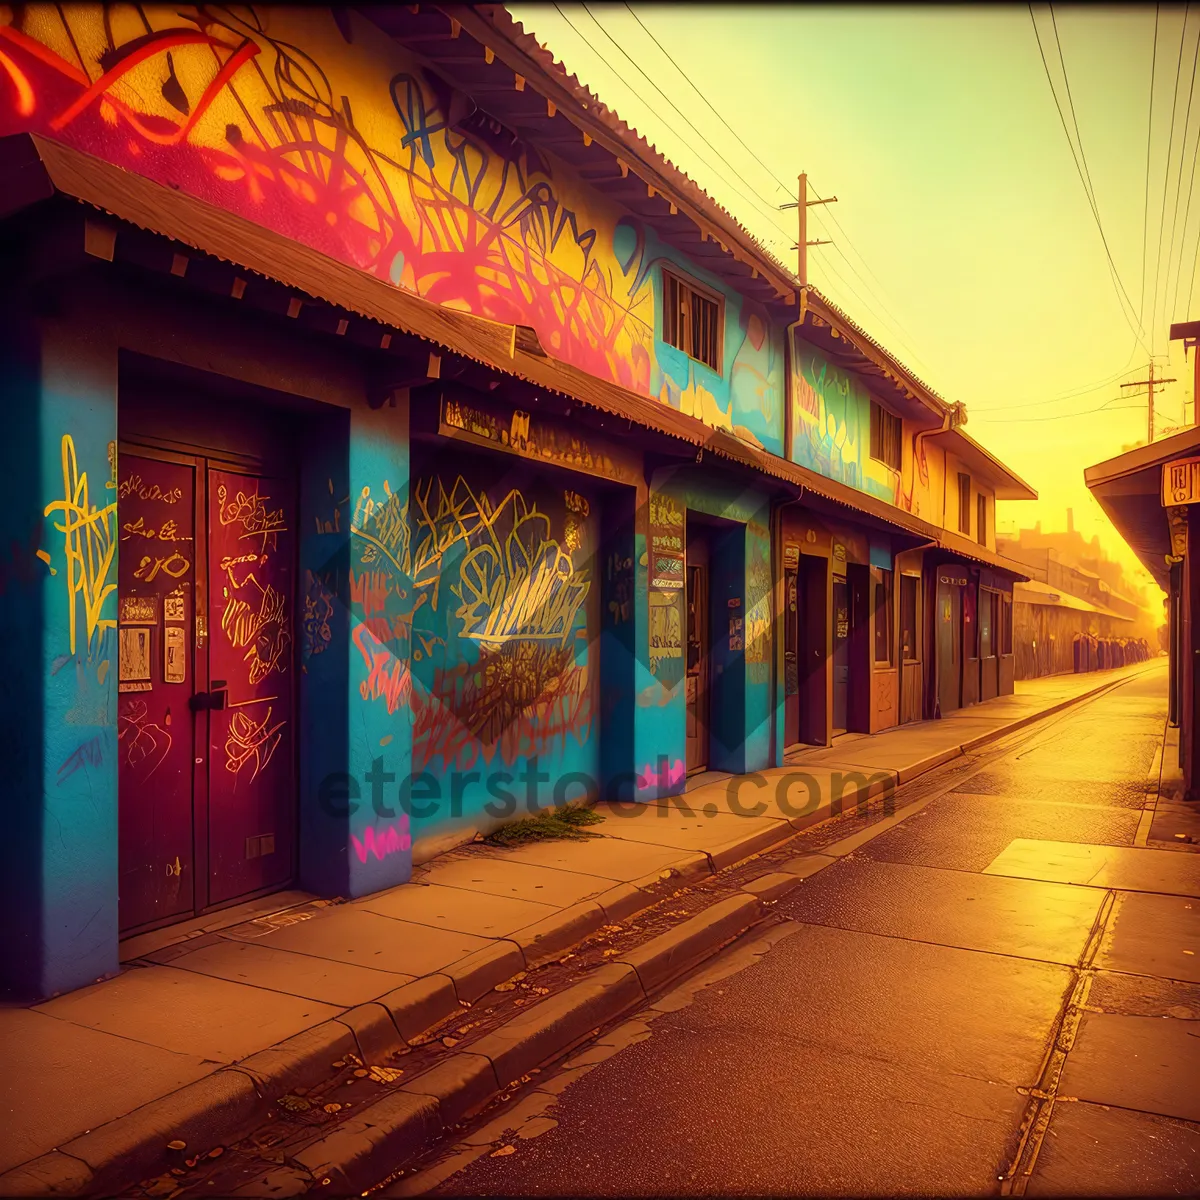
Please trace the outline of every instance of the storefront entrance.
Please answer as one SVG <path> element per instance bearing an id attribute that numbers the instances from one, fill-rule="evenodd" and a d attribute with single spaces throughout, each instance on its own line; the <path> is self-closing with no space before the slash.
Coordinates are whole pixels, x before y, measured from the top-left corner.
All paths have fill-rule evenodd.
<path id="1" fill-rule="evenodd" d="M 943 715 L 962 707 L 962 592 L 958 582 L 943 573 L 937 585 L 936 622 L 937 694 L 939 713 Z"/>
<path id="2" fill-rule="evenodd" d="M 707 541 L 702 537 L 689 541 L 687 549 L 686 582 L 687 627 L 686 648 L 686 767 L 688 774 L 705 770 L 708 766 L 709 728 L 709 677 L 710 657 L 709 566 Z"/>
<path id="3" fill-rule="evenodd" d="M 282 886 L 295 874 L 295 799 L 293 750 L 295 563 L 294 487 L 291 480 L 206 454 L 183 454 L 139 444 L 121 444 L 118 460 L 118 647 L 119 923 L 123 935 Z"/>
<path id="4" fill-rule="evenodd" d="M 851 610 L 849 589 L 846 578 L 834 576 L 833 585 L 833 729 L 834 734 L 845 732 L 848 727 L 851 664 L 850 645 Z"/>

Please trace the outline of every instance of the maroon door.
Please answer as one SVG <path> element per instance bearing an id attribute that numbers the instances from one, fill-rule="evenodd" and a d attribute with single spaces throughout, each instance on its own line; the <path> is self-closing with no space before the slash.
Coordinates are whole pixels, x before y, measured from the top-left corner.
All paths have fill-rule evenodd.
<path id="1" fill-rule="evenodd" d="M 231 467 L 217 467 L 203 458 L 123 450 L 119 460 L 119 815 L 120 925 L 122 933 L 160 923 L 287 883 L 293 872 L 295 829 L 292 726 L 293 708 L 294 519 L 291 487 L 285 481 Z"/>
<path id="2" fill-rule="evenodd" d="M 118 491 L 119 552 L 118 589 L 119 907 L 122 931 L 188 913 L 194 910 L 193 803 L 194 724 L 189 704 L 193 691 L 192 639 L 196 572 L 195 467 L 187 462 L 168 462 L 122 453 L 119 462 Z"/>
<path id="3" fill-rule="evenodd" d="M 209 709 L 208 802 L 209 904 L 215 904 L 285 882 L 292 873 L 294 832 L 293 745 L 293 701 L 294 539 L 290 489 L 283 480 L 229 470 L 208 469 L 209 558 L 209 688 L 215 701 Z"/>

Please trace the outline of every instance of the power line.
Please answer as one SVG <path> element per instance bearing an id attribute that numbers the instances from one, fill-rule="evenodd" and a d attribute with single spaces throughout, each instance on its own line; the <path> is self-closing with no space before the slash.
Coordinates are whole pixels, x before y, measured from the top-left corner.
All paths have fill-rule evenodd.
<path id="1" fill-rule="evenodd" d="M 659 112 L 660 117 L 667 128 L 707 165 L 721 180 L 727 184 L 740 196 L 749 202 L 759 205 L 774 221 L 777 216 L 777 209 L 772 209 L 770 205 L 759 197 L 749 195 L 733 182 L 716 167 L 699 151 Z M 600 62 L 604 64 L 641 104 L 645 105 L 652 113 L 656 106 L 652 104 L 617 71 L 578 28 L 556 2 L 554 8 L 576 35 Z M 610 41 L 614 40 L 592 15 L 592 19 Z M 613 42 L 621 52 L 640 72 L 640 69 L 618 44 Z M 782 227 L 777 225 L 780 233 L 790 237 Z M 662 96 L 664 94 L 651 81 Z M 735 169 L 730 165 L 731 171 Z"/>
<path id="2" fill-rule="evenodd" d="M 1186 159 L 1186 143 L 1190 122 L 1190 114 L 1194 95 L 1197 66 L 1200 61 L 1200 30 L 1198 32 L 1188 96 L 1188 103 L 1185 115 L 1185 124 L 1181 142 L 1180 161 L 1177 176 L 1176 196 L 1174 201 L 1172 227 L 1167 259 L 1168 269 L 1167 278 L 1164 287 L 1164 306 L 1166 302 L 1165 289 L 1170 286 L 1170 266 L 1178 218 L 1183 166 Z M 1176 285 L 1174 291 L 1178 293 L 1179 275 L 1182 265 L 1183 248 L 1181 244 L 1178 266 L 1176 270 Z M 1174 315 L 1174 298 L 1171 308 L 1163 315 L 1168 318 Z M 1184 27 L 1185 32 L 1190 6 L 1185 6 Z M 1186 217 L 1183 233 L 1186 237 Z M 1191 183 L 1189 189 L 1189 202 L 1192 189 Z"/>
<path id="3" fill-rule="evenodd" d="M 1114 401 L 1125 397 L 1114 397 L 1113 399 L 1096 408 L 1077 413 L 1064 414 L 1042 417 L 1024 417 L 1003 419 L 989 418 L 981 418 L 984 422 L 992 424 L 1021 423 L 1052 421 L 1068 419 L 1073 419 L 1102 412 L 1116 412 L 1135 408 L 1139 410 L 1143 407 L 1139 404 L 1128 404 L 1109 407 Z"/>
<path id="4" fill-rule="evenodd" d="M 1133 308 L 1115 265 L 1100 219 L 1097 207 L 1089 190 L 1079 156 L 1076 152 L 1049 68 L 1031 2 L 1029 10 L 1039 52 L 1060 120 L 1071 151 L 1073 160 L 1100 235 L 1112 277 L 1118 290 L 1117 297 L 1123 316 L 1141 342 L 1141 332 L 1130 319 L 1125 307 Z M 1143 340 L 1143 348 L 1150 353 Z"/>
<path id="5" fill-rule="evenodd" d="M 1196 140 L 1194 144 L 1192 160 L 1179 255 L 1171 306 L 1171 317 L 1177 316 L 1179 289 L 1185 257 L 1187 233 L 1197 165 L 1197 153 L 1200 149 L 1200 120 L 1198 120 Z M 1189 94 L 1189 107 L 1194 92 L 1197 61 L 1200 61 L 1200 30 L 1197 31 L 1197 45 L 1193 63 L 1192 90 Z M 1193 256 L 1193 265 L 1192 278 L 1194 281 L 1195 257 L 1200 254 L 1200 227 L 1197 228 L 1197 241 Z M 1185 305 L 1190 304 L 1191 288 L 1185 299 Z M 1186 155 L 1186 144 L 1182 150 L 1181 164 Z"/>
<path id="6" fill-rule="evenodd" d="M 722 162 L 736 175 L 737 169 L 711 142 L 706 136 L 687 116 L 646 72 L 636 60 L 616 41 L 591 10 L 586 2 L 581 6 L 595 25 L 606 38 L 634 68 L 683 120 L 688 126 L 713 153 Z M 772 206 L 755 193 L 752 197 L 743 192 L 739 192 L 743 197 L 761 206 L 766 214 L 771 217 L 773 221 L 777 219 L 778 206 Z M 628 87 L 630 86 L 600 54 L 584 37 L 585 42 L 593 52 L 604 61 L 623 83 Z M 732 186 L 737 187 L 727 177 L 722 175 L 723 179 Z M 570 25 L 570 20 L 562 12 L 561 8 L 557 9 Z M 668 125 L 677 136 L 682 136 L 672 126 Z M 712 163 L 708 162 L 710 168 L 716 170 Z M 648 103 L 639 96 L 643 103 Z M 576 28 L 572 23 L 572 29 Z"/>
<path id="7" fill-rule="evenodd" d="M 859 278 L 867 292 L 875 298 L 877 304 L 871 304 L 828 264 L 830 270 L 838 281 L 854 296 L 863 307 L 881 319 L 881 323 L 904 335 L 897 340 L 907 347 L 909 354 L 928 372 L 929 368 L 921 359 L 909 340 L 911 336 L 882 300 L 877 296 L 843 253 L 847 266 Z M 585 3 L 582 7 L 607 39 L 700 138 L 720 161 L 736 174 L 738 170 L 689 119 L 662 89 L 612 36 Z M 739 195 L 763 209 L 781 233 L 791 236 L 778 222 L 778 210 L 757 194 L 749 195 L 735 184 L 724 174 L 668 121 L 663 117 L 664 124 L 674 134 Z M 588 48 L 641 103 L 653 112 L 654 108 L 597 49 L 559 6 L 556 2 L 554 6 L 562 18 Z M 734 135 L 742 146 L 779 182 L 778 178 L 761 161 L 706 98 L 701 97 L 717 117 Z M 683 72 L 653 35 L 645 30 L 679 73 Z M 630 13 L 644 30 L 644 25 L 631 8 Z M 691 81 L 685 74 L 684 79 L 695 90 Z"/>
<path id="8" fill-rule="evenodd" d="M 734 137 L 742 148 L 779 186 L 785 191 L 790 192 L 791 188 L 775 174 L 755 151 L 751 149 L 749 145 L 743 138 L 724 117 L 709 99 L 694 83 L 688 73 L 686 73 L 672 57 L 665 46 L 654 35 L 647 27 L 643 21 L 626 1 L 625 7 L 629 14 L 635 20 L 649 40 L 653 42 L 660 52 L 689 87 L 701 99 L 708 109 Z M 847 268 L 851 270 L 858 280 L 870 295 L 874 295 L 882 314 L 887 319 L 884 323 L 892 325 L 894 328 L 911 339 L 912 335 L 900 322 L 899 318 L 896 318 L 894 313 L 890 312 L 882 297 L 875 294 L 870 285 L 854 266 L 850 259 L 837 243 L 839 242 L 833 241 L 834 252 L 840 254 L 841 258 L 845 260 Z M 703 138 L 703 134 L 692 123 L 680 110 L 658 85 L 635 63 L 625 51 L 612 37 L 596 19 L 595 15 L 585 3 L 583 7 L 594 21 L 605 32 L 605 36 L 624 54 L 625 58 L 632 62 L 637 69 L 647 81 L 671 106 Z M 708 145 L 710 149 L 724 161 L 731 170 L 737 170 L 730 161 L 728 161 L 714 145 L 705 137 L 704 141 Z M 836 217 L 831 214 L 829 214 L 845 239 L 848 245 L 850 245 L 850 239 L 846 235 L 846 231 Z M 907 347 L 914 359 L 917 359 L 919 365 L 924 365 L 928 371 L 928 365 L 922 364 L 915 348 L 910 343 Z M 863 263 L 866 268 L 873 277 L 875 272 L 870 270 L 870 265 L 866 263 L 866 259 L 859 253 L 859 258 L 863 258 Z M 882 289 L 883 285 L 876 275 L 875 280 Z M 818 199 L 823 198 L 818 196 L 814 187 L 814 196 Z M 862 302 L 862 296 L 858 296 L 859 301 Z"/>
<path id="9" fill-rule="evenodd" d="M 784 183 L 746 143 L 708 99 L 695 85 L 688 74 L 678 65 L 674 59 L 642 21 L 627 2 L 623 5 L 630 13 L 634 19 L 660 51 L 701 100 L 750 155 L 784 191 L 790 194 L 791 185 Z"/>
<path id="10" fill-rule="evenodd" d="M 1158 30 L 1160 7 L 1156 4 L 1148 119 L 1146 153 L 1142 247 L 1141 288 L 1138 315 L 1140 320 L 1144 319 L 1146 262 L 1148 222 L 1148 206 L 1151 140 L 1154 100 Z"/>
<path id="11" fill-rule="evenodd" d="M 1152 300 L 1151 323 L 1151 349 L 1155 341 L 1156 320 L 1158 312 L 1158 286 L 1161 268 L 1161 245 L 1163 229 L 1165 225 L 1165 207 L 1171 154 L 1173 146 L 1179 82 L 1187 17 L 1187 9 L 1185 8 L 1184 21 L 1181 30 L 1180 43 L 1174 87 L 1171 122 L 1167 154 L 1164 161 L 1164 173 L 1163 192 L 1159 226 L 1154 289 Z"/>

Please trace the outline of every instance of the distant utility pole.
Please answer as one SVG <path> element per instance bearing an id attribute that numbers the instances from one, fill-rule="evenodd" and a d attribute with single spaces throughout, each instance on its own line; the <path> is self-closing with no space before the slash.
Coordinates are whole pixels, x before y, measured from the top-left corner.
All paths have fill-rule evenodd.
<path id="1" fill-rule="evenodd" d="M 1148 386 L 1148 398 L 1149 402 L 1148 415 L 1148 434 L 1147 445 L 1151 444 L 1153 440 L 1154 420 L 1154 395 L 1156 386 L 1177 381 L 1173 378 L 1165 379 L 1156 379 L 1154 371 L 1154 364 L 1152 360 L 1149 365 L 1147 380 L 1124 383 L 1119 386 L 1123 388 Z"/>
<path id="2" fill-rule="evenodd" d="M 798 243 L 793 248 L 798 250 L 798 275 L 801 286 L 807 285 L 807 247 L 831 243 L 833 239 L 807 240 L 807 207 L 836 202 L 836 196 L 821 200 L 807 200 L 807 176 L 805 172 L 798 175 L 798 201 L 780 205 L 781 210 L 797 208 L 799 228 Z"/>

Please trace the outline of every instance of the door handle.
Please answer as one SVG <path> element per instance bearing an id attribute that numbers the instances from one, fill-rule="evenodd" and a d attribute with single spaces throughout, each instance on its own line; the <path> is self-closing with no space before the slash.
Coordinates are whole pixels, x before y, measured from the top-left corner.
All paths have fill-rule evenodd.
<path id="1" fill-rule="evenodd" d="M 225 710 L 227 701 L 227 685 L 225 680 L 213 680 L 212 685 L 212 690 L 205 692 L 199 692 L 191 696 L 190 707 L 193 712 L 217 710 Z"/>

